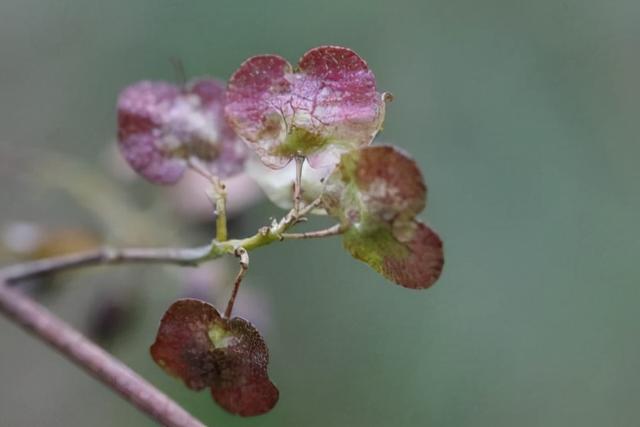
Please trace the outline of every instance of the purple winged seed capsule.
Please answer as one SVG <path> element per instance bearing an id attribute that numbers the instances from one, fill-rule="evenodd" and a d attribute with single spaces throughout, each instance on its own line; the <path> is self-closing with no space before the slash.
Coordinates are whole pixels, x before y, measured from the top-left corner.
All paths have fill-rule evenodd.
<path id="1" fill-rule="evenodd" d="M 384 119 L 386 95 L 377 92 L 375 78 L 365 61 L 350 49 L 336 46 L 322 46 L 310 50 L 303 55 L 296 70 L 286 59 L 276 55 L 263 55 L 250 58 L 243 63 L 230 79 L 227 92 L 226 116 L 230 124 L 239 135 L 253 147 L 266 166 L 276 169 L 283 167 L 295 156 L 305 156 L 313 168 L 320 168 L 336 164 L 341 154 L 354 148 L 369 144 L 381 128 Z"/>
<path id="2" fill-rule="evenodd" d="M 187 168 L 189 159 L 195 159 L 212 174 L 224 178 L 234 175 L 242 171 L 247 154 L 247 147 L 227 124 L 224 118 L 224 107 L 225 91 L 223 83 L 210 79 L 203 79 L 190 82 L 183 88 L 164 82 L 142 81 L 125 88 L 120 94 L 117 105 L 118 123 L 118 140 L 122 154 L 134 170 L 150 181 L 159 184 L 173 184 L 179 180 Z"/>
<path id="3" fill-rule="evenodd" d="M 190 389 L 199 390 L 209 387 L 215 401 L 222 407 L 229 412 L 243 416 L 254 416 L 268 412 L 275 406 L 279 397 L 278 390 L 268 377 L 267 368 L 269 356 L 265 341 L 255 327 L 245 320 L 237 317 L 232 319 L 222 318 L 213 306 L 205 302 L 193 299 L 181 299 L 171 305 L 162 318 L 156 339 L 150 350 L 152 357 L 156 363 L 171 375 L 180 378 Z"/>
<path id="4" fill-rule="evenodd" d="M 442 242 L 434 230 L 414 218 L 426 207 L 427 189 L 421 173 L 414 160 L 402 151 L 392 146 L 379 145 L 363 147 L 344 154 L 335 170 L 325 181 L 323 204 L 329 214 L 338 218 L 345 229 L 343 241 L 345 248 L 356 258 L 364 262 L 384 276 L 402 286 L 415 289 L 425 289 L 434 284 L 441 274 L 444 262 Z"/>

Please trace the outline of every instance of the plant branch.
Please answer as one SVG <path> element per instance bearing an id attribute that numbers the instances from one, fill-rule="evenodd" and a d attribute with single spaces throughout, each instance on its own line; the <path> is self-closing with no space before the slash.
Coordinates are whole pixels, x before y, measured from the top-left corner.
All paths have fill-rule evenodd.
<path id="1" fill-rule="evenodd" d="M 8 283 L 66 270 L 89 266 L 107 264 L 142 263 L 154 263 L 173 264 L 187 266 L 194 266 L 206 259 L 210 259 L 221 256 L 224 252 L 215 244 L 202 247 L 192 248 L 140 248 L 118 249 L 107 247 L 74 254 L 42 259 L 9 266 L 0 269 L 0 277 Z"/>
<path id="2" fill-rule="evenodd" d="M 217 177 L 212 177 L 211 182 L 213 186 L 212 192 L 207 194 L 213 202 L 215 207 L 216 221 L 216 240 L 219 242 L 225 242 L 228 238 L 226 208 L 226 197 L 227 195 L 224 183 Z"/>
<path id="3" fill-rule="evenodd" d="M 335 225 L 326 229 L 319 230 L 300 233 L 283 233 L 282 236 L 283 239 L 299 239 L 322 238 L 342 234 L 343 230 L 340 224 L 335 224 Z"/>
<path id="4" fill-rule="evenodd" d="M 202 423 L 192 416 L 176 403 L 121 362 L 93 343 L 45 308 L 18 291 L 8 287 L 4 281 L 0 280 L 0 311 L 9 318 L 29 332 L 45 342 L 119 394 L 143 412 L 163 425 L 173 427 L 205 427 Z"/>
<path id="5" fill-rule="evenodd" d="M 298 210 L 292 209 L 278 222 L 274 222 L 268 227 L 263 227 L 254 235 L 243 239 L 235 240 L 230 240 L 224 243 L 232 246 L 234 251 L 241 247 L 249 251 L 275 242 L 284 240 L 283 234 L 292 227 L 299 222 L 302 217 L 310 212 L 321 204 L 321 198 L 319 197 L 305 207 Z"/>
<path id="6" fill-rule="evenodd" d="M 300 156 L 296 156 L 295 159 L 296 172 L 294 184 L 294 189 L 293 202 L 294 206 L 293 209 L 299 218 L 300 205 L 302 200 L 302 191 L 301 187 L 302 183 L 302 171 L 305 159 L 304 157 Z"/>
<path id="7" fill-rule="evenodd" d="M 216 217 L 216 240 L 223 242 L 227 240 L 226 196 L 227 196 L 225 185 L 218 176 L 212 175 L 199 159 L 195 157 L 190 157 L 187 164 L 191 167 L 191 169 L 209 181 L 212 185 L 212 189 L 207 191 L 207 195 L 214 204 Z"/>
<path id="8" fill-rule="evenodd" d="M 269 227 L 263 227 L 255 234 L 246 238 L 222 241 L 214 240 L 209 245 L 191 248 L 137 248 L 119 249 L 107 247 L 74 254 L 42 259 L 9 266 L 0 269 L 0 277 L 9 283 L 53 273 L 89 266 L 140 263 L 172 264 L 182 266 L 197 266 L 203 262 L 217 258 L 227 254 L 234 254 L 240 247 L 248 251 L 282 240 L 299 238 L 297 234 L 284 234 L 297 223 L 300 217 L 306 215 L 322 203 L 319 198 L 297 212 L 293 208 L 280 221 L 273 224 Z"/>
<path id="9" fill-rule="evenodd" d="M 224 314 L 224 317 L 228 319 L 231 317 L 232 312 L 236 297 L 241 283 L 249 267 L 249 256 L 246 250 L 241 247 L 236 252 L 236 256 L 240 258 L 240 269 L 236 277 L 234 284 L 233 290 Z"/>

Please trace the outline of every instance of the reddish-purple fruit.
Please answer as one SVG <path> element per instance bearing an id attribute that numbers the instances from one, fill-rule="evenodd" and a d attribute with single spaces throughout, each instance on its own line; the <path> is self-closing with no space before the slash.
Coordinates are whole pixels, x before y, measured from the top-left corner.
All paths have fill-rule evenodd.
<path id="1" fill-rule="evenodd" d="M 173 184 L 179 180 L 187 168 L 190 159 L 195 160 L 212 174 L 224 178 L 242 172 L 248 149 L 227 124 L 224 118 L 224 86 L 221 82 L 211 79 L 203 79 L 190 82 L 183 88 L 164 82 L 142 81 L 125 88 L 120 94 L 117 105 L 118 121 L 118 139 L 122 154 L 134 170 L 150 181 L 159 184 Z"/>
<path id="2" fill-rule="evenodd" d="M 205 302 L 192 299 L 183 299 L 176 302 L 167 310 L 162 319 L 156 339 L 150 350 L 153 359 L 168 373 L 183 380 L 187 387 L 197 391 L 209 386 L 214 400 L 227 411 L 243 416 L 256 416 L 270 411 L 278 401 L 279 394 L 278 390 L 268 377 L 267 368 L 269 357 L 267 346 L 258 331 L 246 320 L 239 318 L 226 319 L 221 317 L 213 306 Z"/>
<path id="3" fill-rule="evenodd" d="M 350 49 L 336 46 L 323 46 L 309 50 L 303 55 L 296 69 L 285 59 L 277 55 L 261 55 L 247 59 L 230 79 L 227 92 L 226 115 L 230 124 L 243 139 L 252 145 L 263 162 L 268 166 L 275 169 L 283 167 L 295 156 L 307 157 L 312 167 L 322 167 L 337 163 L 340 154 L 356 147 L 369 144 L 380 129 L 384 119 L 386 95 L 377 92 L 375 78 L 365 61 Z"/>
<path id="4" fill-rule="evenodd" d="M 430 287 L 440 276 L 444 263 L 442 242 L 434 231 L 414 217 L 425 208 L 427 190 L 421 173 L 414 160 L 397 148 L 390 146 L 369 146 L 354 150 L 343 155 L 336 169 L 326 180 L 323 196 L 323 203 L 329 213 L 338 218 L 345 229 L 344 246 L 354 257 L 363 261 L 389 279 L 407 288 L 422 289 Z"/>

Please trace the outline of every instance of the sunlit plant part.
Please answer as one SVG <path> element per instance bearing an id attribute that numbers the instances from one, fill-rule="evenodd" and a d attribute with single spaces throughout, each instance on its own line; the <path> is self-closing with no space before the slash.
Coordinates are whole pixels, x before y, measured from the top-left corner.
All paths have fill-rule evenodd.
<path id="1" fill-rule="evenodd" d="M 336 164 L 342 152 L 370 143 L 382 126 L 385 113 L 385 101 L 390 95 L 378 93 L 374 75 L 365 61 L 352 50 L 336 46 L 323 46 L 309 50 L 303 55 L 296 69 L 285 59 L 277 55 L 264 55 L 252 57 L 245 61 L 229 80 L 227 95 L 226 115 L 230 124 L 241 137 L 253 146 L 263 162 L 271 168 L 280 168 L 288 164 L 293 157 L 306 157 L 312 167 L 322 167 Z"/>
<path id="2" fill-rule="evenodd" d="M 279 394 L 278 390 L 268 377 L 267 368 L 269 357 L 267 346 L 256 328 L 245 320 L 237 317 L 230 319 L 221 317 L 215 308 L 206 302 L 192 299 L 182 299 L 171 305 L 162 318 L 156 339 L 150 350 L 153 359 L 168 373 L 183 380 L 188 387 L 194 390 L 200 390 L 209 387 L 215 401 L 227 411 L 243 416 L 260 415 L 272 409 L 278 401 Z"/>
<path id="3" fill-rule="evenodd" d="M 164 82 L 142 81 L 125 88 L 120 94 L 117 105 L 118 121 L 118 139 L 120 148 L 125 158 L 134 170 L 150 181 L 159 184 L 173 184 L 180 179 L 191 161 L 196 161 L 214 175 L 224 178 L 241 172 L 247 155 L 247 147 L 235 134 L 224 119 L 224 86 L 221 82 L 211 79 L 193 80 L 183 87 Z"/>
<path id="4" fill-rule="evenodd" d="M 335 171 L 326 179 L 323 197 L 324 205 L 330 214 L 338 218 L 344 230 L 344 247 L 356 258 L 361 260 L 386 277 L 407 288 L 421 289 L 430 287 L 440 276 L 444 261 L 441 240 L 435 232 L 414 217 L 425 208 L 427 190 L 421 173 L 414 160 L 397 148 L 383 145 L 363 147 L 343 155 Z"/>

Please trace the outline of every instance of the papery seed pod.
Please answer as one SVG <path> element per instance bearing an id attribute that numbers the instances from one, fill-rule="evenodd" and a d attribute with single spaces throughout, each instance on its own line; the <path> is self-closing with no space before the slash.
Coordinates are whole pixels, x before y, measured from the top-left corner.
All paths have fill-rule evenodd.
<path id="1" fill-rule="evenodd" d="M 243 168 L 248 148 L 235 134 L 225 121 L 223 112 L 224 94 L 224 87 L 222 83 L 211 79 L 194 80 L 183 88 L 164 82 L 141 81 L 126 88 L 121 92 L 118 101 L 118 138 L 121 151 L 132 168 L 149 181 L 160 184 L 173 184 L 179 180 L 188 166 L 188 162 L 193 159 L 208 169 L 211 174 L 224 178 L 239 173 Z"/>
<path id="2" fill-rule="evenodd" d="M 156 339 L 150 350 L 154 360 L 168 373 L 181 379 L 190 389 L 199 390 L 207 387 L 211 388 L 213 398 L 227 411 L 244 416 L 260 415 L 272 409 L 277 402 L 280 393 L 269 379 L 267 371 L 269 356 L 267 347 L 259 332 L 247 321 L 237 317 L 232 319 L 222 318 L 214 307 L 205 302 L 191 299 L 183 299 L 174 303 L 163 316 Z"/>
<path id="3" fill-rule="evenodd" d="M 226 115 L 230 124 L 239 135 L 253 147 L 260 158 L 267 166 L 278 169 L 286 165 L 295 156 L 307 157 L 312 167 L 324 167 L 336 164 L 340 154 L 353 148 L 369 144 L 381 128 L 384 118 L 386 97 L 377 91 L 375 78 L 365 61 L 350 49 L 336 46 L 322 46 L 310 50 L 303 55 L 296 70 L 282 57 L 275 55 L 256 56 L 246 60 L 230 79 L 227 94 Z"/>
<path id="4" fill-rule="evenodd" d="M 427 190 L 421 173 L 414 160 L 402 151 L 392 146 L 381 145 L 364 147 L 344 154 L 334 172 L 326 179 L 323 195 L 323 203 L 329 214 L 338 218 L 345 230 L 343 240 L 345 248 L 356 258 L 365 262 L 387 278 L 407 288 L 422 289 L 430 287 L 440 276 L 444 261 L 442 243 L 436 232 L 414 218 L 425 208 Z"/>

